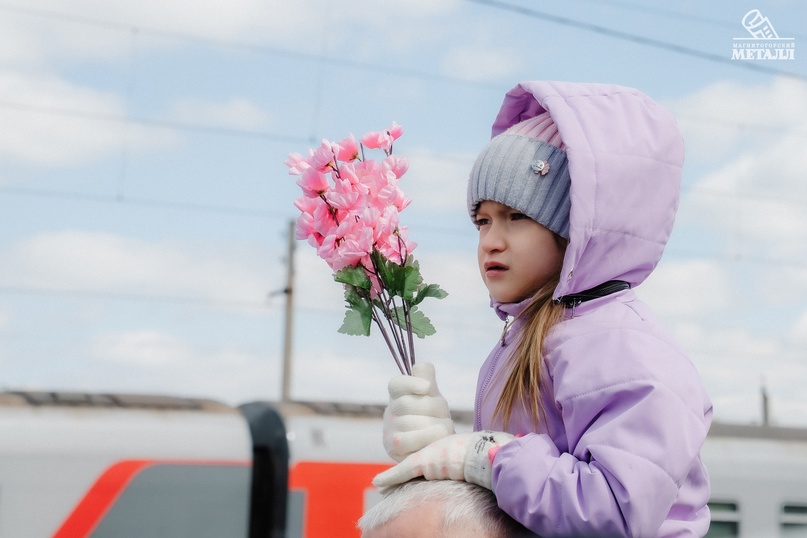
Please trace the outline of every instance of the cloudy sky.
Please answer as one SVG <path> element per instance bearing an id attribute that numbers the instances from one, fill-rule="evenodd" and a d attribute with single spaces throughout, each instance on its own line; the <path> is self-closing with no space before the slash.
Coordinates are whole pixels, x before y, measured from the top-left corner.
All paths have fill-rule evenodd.
<path id="1" fill-rule="evenodd" d="M 395 150 L 411 160 L 401 185 L 414 202 L 403 214 L 427 281 L 440 283 L 451 296 L 422 306 L 439 333 L 417 343 L 418 357 L 435 363 L 441 387 L 453 408 L 471 409 L 477 369 L 502 329 L 492 312 L 475 266 L 475 234 L 464 209 L 465 178 L 476 153 L 482 148 L 504 93 L 521 80 L 541 79 L 606 82 L 638 87 L 670 108 L 679 120 L 688 149 L 677 225 L 661 265 L 637 292 L 657 310 L 691 354 L 715 402 L 717 420 L 748 423 L 761 421 L 761 387 L 768 387 L 774 423 L 807 427 L 807 181 L 807 4 L 796 0 L 640 2 L 629 0 L 571 0 L 563 3 L 522 0 L 277 1 L 151 0 L 8 0 L 0 3 L 0 379 L 0 388 L 158 393 L 211 397 L 235 404 L 280 396 L 288 233 L 298 189 L 282 162 L 290 151 L 303 152 L 320 141 L 385 128 L 394 120 L 406 129 Z M 298 242 L 295 257 L 292 398 L 383 403 L 394 366 L 378 334 L 368 339 L 336 334 L 343 315 L 341 290 L 307 244 Z M 794 60 L 732 60 L 732 44 L 750 36 L 741 23 L 751 9 L 758 9 L 795 50 Z"/>

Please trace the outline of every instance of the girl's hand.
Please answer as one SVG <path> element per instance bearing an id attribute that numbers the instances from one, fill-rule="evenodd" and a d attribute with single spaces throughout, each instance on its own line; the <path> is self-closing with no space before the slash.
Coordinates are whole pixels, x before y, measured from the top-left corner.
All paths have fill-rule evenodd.
<path id="1" fill-rule="evenodd" d="M 470 433 L 454 434 L 438 440 L 419 451 L 409 456 L 396 466 L 381 473 L 374 478 L 373 483 L 377 488 L 387 488 L 421 476 L 428 480 L 450 479 L 467 481 L 491 489 L 492 460 L 499 447 L 513 439 L 513 435 L 502 432 L 480 431 Z"/>
<path id="2" fill-rule="evenodd" d="M 388 385 L 390 400 L 384 412 L 383 431 L 383 441 L 385 449 L 392 459 L 399 462 L 411 454 L 420 450 L 435 441 L 454 433 L 454 425 L 450 415 L 448 404 L 437 388 L 434 366 L 430 363 L 417 363 L 412 370 L 412 375 L 395 376 Z"/>

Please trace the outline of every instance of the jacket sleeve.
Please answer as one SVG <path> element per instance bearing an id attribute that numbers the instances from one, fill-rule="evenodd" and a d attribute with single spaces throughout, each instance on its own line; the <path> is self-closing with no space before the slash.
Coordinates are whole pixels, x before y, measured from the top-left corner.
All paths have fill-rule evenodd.
<path id="1" fill-rule="evenodd" d="M 547 354 L 547 364 L 558 413 L 562 421 L 568 446 L 559 449 L 547 434 L 529 434 L 504 445 L 495 456 L 492 482 L 500 507 L 533 531 L 545 536 L 655 536 L 677 498 L 679 489 L 694 465 L 700 465 L 699 453 L 709 427 L 710 406 L 701 382 L 691 363 L 676 347 L 652 334 L 624 329 L 596 331 L 569 339 Z"/>

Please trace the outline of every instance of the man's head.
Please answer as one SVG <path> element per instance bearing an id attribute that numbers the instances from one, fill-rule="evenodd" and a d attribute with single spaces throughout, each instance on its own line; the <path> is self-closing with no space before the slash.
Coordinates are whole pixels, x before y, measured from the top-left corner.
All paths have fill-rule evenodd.
<path id="1" fill-rule="evenodd" d="M 507 538 L 517 536 L 533 536 L 498 507 L 494 495 L 487 489 L 470 483 L 450 480 L 413 480 L 395 488 L 385 494 L 380 502 L 368 510 L 358 523 L 363 538 Z"/>

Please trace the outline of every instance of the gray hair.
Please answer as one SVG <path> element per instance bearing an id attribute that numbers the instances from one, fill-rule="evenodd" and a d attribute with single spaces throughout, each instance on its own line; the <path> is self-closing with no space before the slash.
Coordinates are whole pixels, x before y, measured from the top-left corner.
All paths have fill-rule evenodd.
<path id="1" fill-rule="evenodd" d="M 358 522 L 358 528 L 364 532 L 382 526 L 407 511 L 429 504 L 438 504 L 441 510 L 442 522 L 442 532 L 467 528 L 479 529 L 492 538 L 502 538 L 536 536 L 528 531 L 498 507 L 494 494 L 486 488 L 466 482 L 451 480 L 428 480 L 416 479 L 393 488 L 383 494 L 382 500 L 367 511 Z"/>

